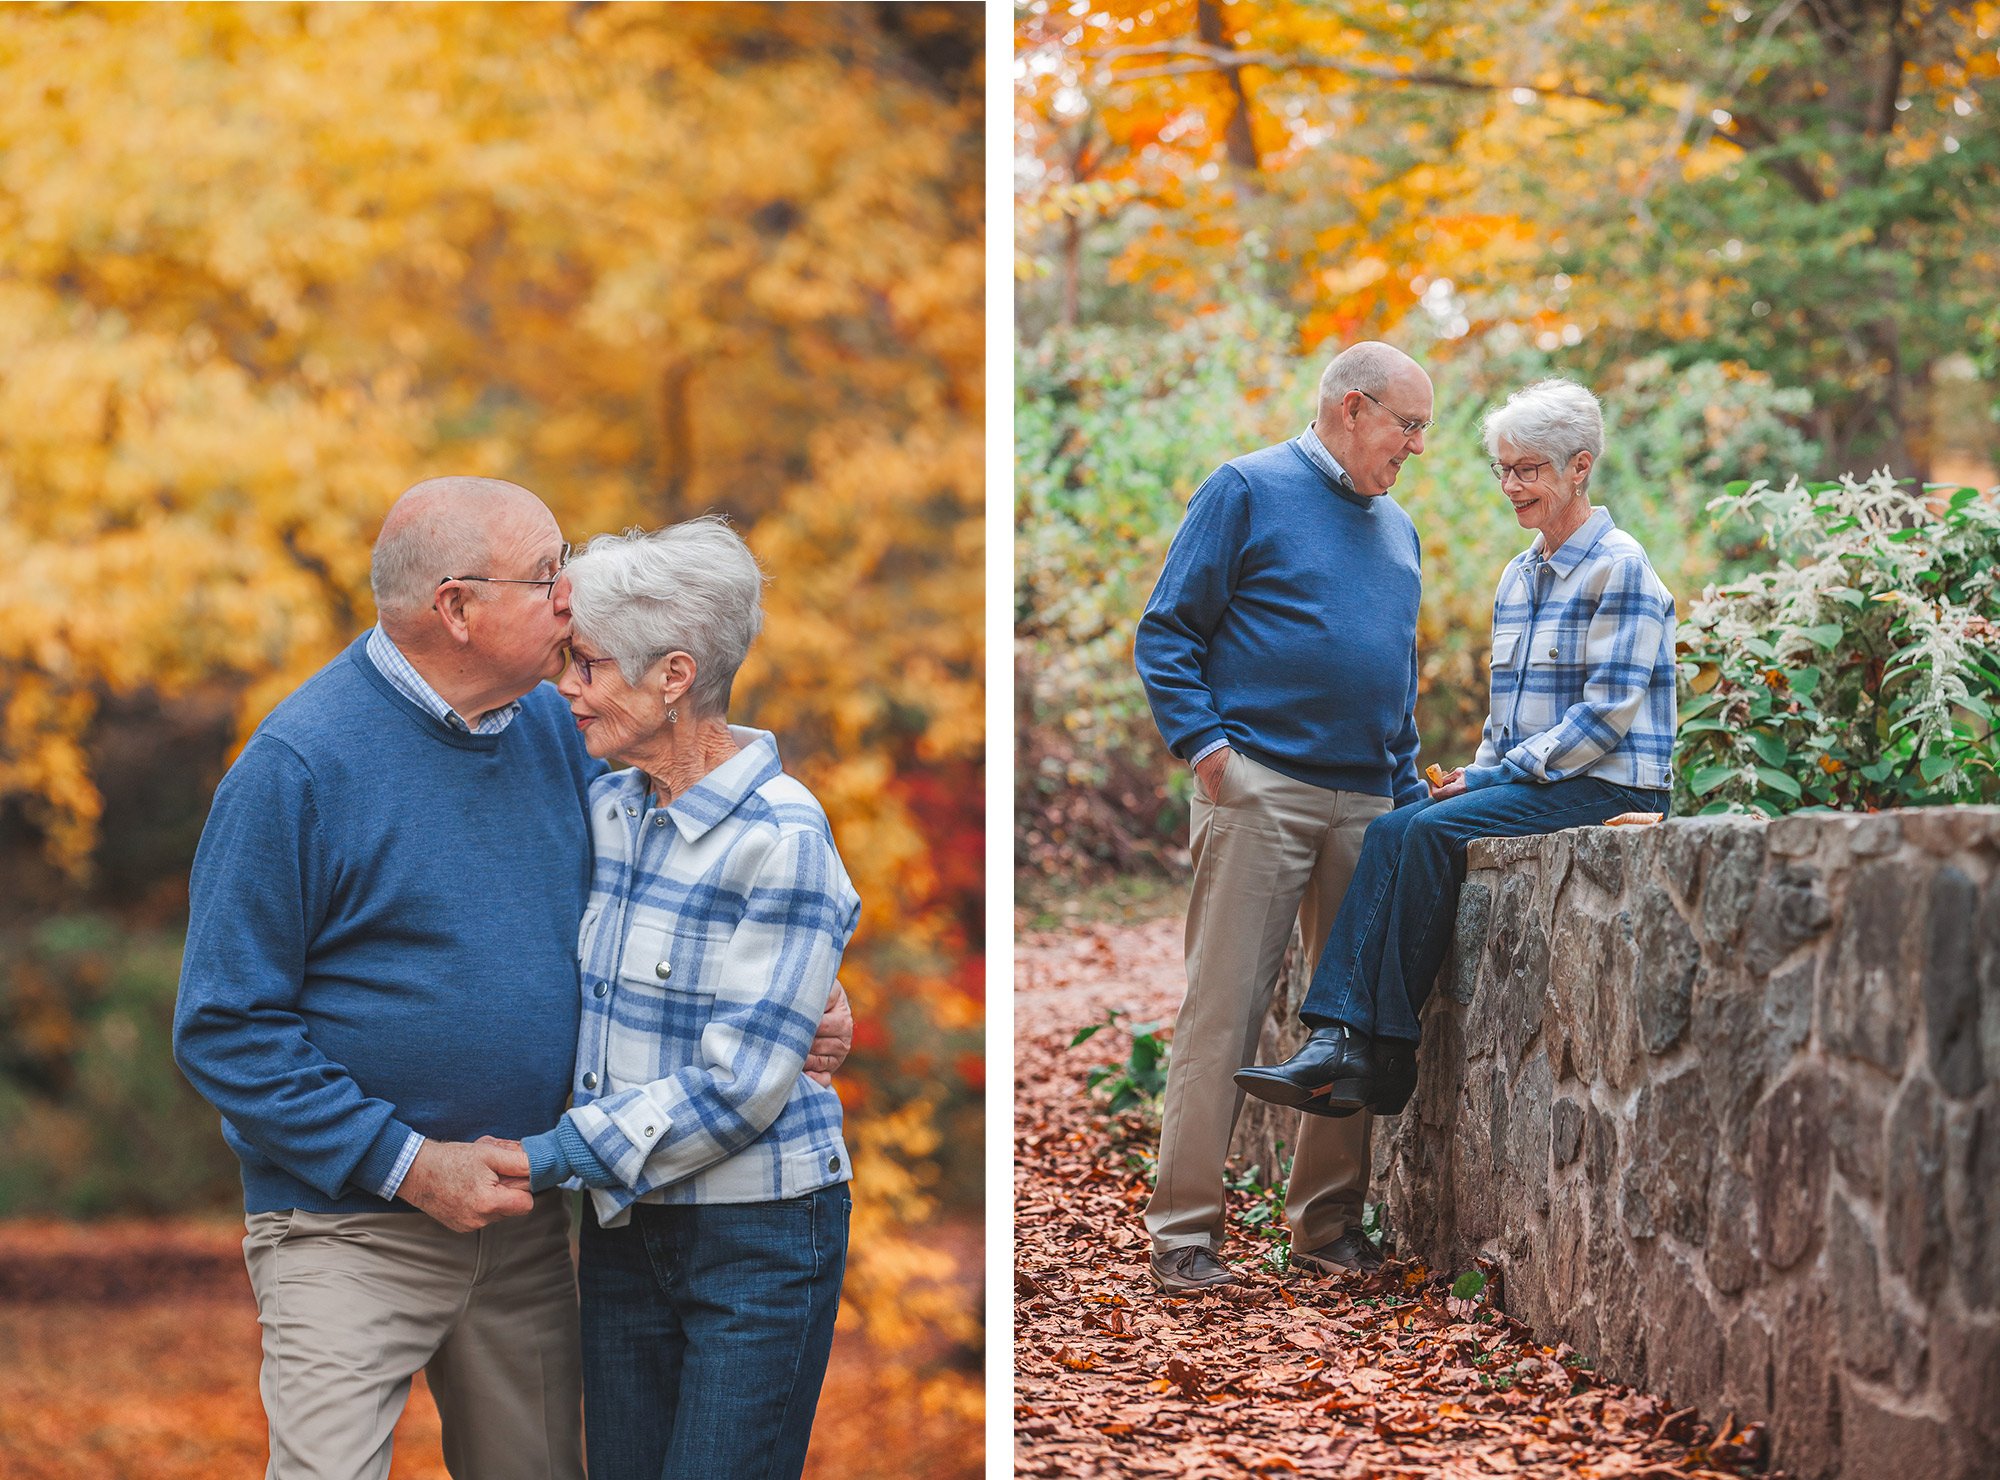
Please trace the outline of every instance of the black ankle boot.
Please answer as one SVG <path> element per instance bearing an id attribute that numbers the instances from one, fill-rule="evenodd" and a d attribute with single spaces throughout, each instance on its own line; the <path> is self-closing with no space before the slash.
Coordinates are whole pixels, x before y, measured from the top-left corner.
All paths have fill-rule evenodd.
<path id="1" fill-rule="evenodd" d="M 1373 1090 L 1368 1101 L 1368 1109 L 1377 1116 L 1395 1116 L 1405 1108 L 1414 1091 L 1417 1077 L 1416 1055 L 1417 1045 L 1406 1041 L 1376 1038 L 1371 1043 L 1376 1071 Z"/>
<path id="2" fill-rule="evenodd" d="M 1350 1114 L 1368 1104 L 1377 1075 L 1369 1038 L 1344 1025 L 1315 1029 L 1306 1043 L 1283 1064 L 1245 1068 L 1236 1072 L 1233 1082 L 1248 1094 L 1267 1101 L 1328 1115 Z"/>

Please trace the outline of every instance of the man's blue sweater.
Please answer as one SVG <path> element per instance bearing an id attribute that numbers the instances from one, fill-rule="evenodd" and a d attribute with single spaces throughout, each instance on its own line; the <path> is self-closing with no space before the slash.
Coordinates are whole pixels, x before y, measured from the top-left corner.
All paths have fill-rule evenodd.
<path id="1" fill-rule="evenodd" d="M 175 1056 L 187 1078 L 222 1112 L 225 1138 L 241 1160 L 247 1210 L 372 1211 L 408 1208 L 377 1196 L 411 1130 L 445 1140 L 519 1138 L 548 1129 L 567 1103 L 581 1007 L 575 941 L 588 887 L 587 783 L 602 768 L 586 754 L 562 697 L 542 684 L 502 733 L 480 737 L 449 727 L 400 695 L 365 656 L 365 637 L 294 692 L 264 721 L 218 787 L 190 876 L 190 921 L 175 1018 Z"/>
<path id="2" fill-rule="evenodd" d="M 1190 760 L 1218 739 L 1288 777 L 1316 786 L 1393 797 L 1399 805 L 1429 795 L 1416 771 L 1417 621 L 1421 593 L 1420 544 L 1408 515 L 1386 495 L 1369 498 L 1336 483 L 1289 441 L 1234 459 L 1215 471 L 1196 491 L 1138 627 L 1135 658 L 1157 725 L 1173 753 Z"/>

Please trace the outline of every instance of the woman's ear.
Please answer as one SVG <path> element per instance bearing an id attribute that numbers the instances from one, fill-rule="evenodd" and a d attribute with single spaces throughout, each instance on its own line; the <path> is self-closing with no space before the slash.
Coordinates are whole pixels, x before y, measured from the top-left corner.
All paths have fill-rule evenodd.
<path id="1" fill-rule="evenodd" d="M 1578 492 L 1582 493 L 1587 489 L 1591 472 L 1594 465 L 1594 455 L 1587 450 L 1576 452 L 1572 459 L 1572 468 Z"/>
<path id="2" fill-rule="evenodd" d="M 689 653 L 677 651 L 667 656 L 660 668 L 662 702 L 670 706 L 683 702 L 692 686 L 699 666 Z"/>

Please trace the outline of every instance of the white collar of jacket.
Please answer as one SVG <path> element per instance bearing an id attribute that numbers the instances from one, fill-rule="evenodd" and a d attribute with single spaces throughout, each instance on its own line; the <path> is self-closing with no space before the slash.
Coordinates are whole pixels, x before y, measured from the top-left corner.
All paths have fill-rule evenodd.
<path id="1" fill-rule="evenodd" d="M 1528 563 L 1545 562 L 1560 577 L 1567 577 L 1586 559 L 1604 537 L 1616 527 L 1608 508 L 1599 505 L 1575 532 L 1552 554 L 1543 554 L 1543 534 L 1538 530 L 1526 555 Z"/>
<path id="2" fill-rule="evenodd" d="M 736 811 L 750 796 L 783 771 L 774 734 L 748 727 L 730 726 L 730 733 L 742 749 L 670 801 L 665 810 L 683 839 L 695 842 Z M 606 778 L 616 788 L 613 795 L 642 808 L 650 786 L 648 775 L 636 766 Z"/>

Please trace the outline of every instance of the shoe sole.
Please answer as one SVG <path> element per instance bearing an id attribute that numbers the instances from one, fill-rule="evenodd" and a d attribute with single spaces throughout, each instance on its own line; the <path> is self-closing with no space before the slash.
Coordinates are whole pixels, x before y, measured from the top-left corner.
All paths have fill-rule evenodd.
<path id="1" fill-rule="evenodd" d="M 1368 1106 L 1363 1093 L 1365 1081 L 1354 1078 L 1336 1079 L 1312 1089 L 1303 1088 L 1281 1077 L 1265 1075 L 1254 1069 L 1238 1070 L 1233 1077 L 1235 1085 L 1246 1093 L 1267 1102 L 1336 1117 L 1350 1115 Z"/>
<path id="2" fill-rule="evenodd" d="M 1239 1288 L 1243 1281 L 1234 1278 L 1224 1281 L 1176 1286 L 1168 1283 L 1160 1273 L 1149 1265 L 1148 1272 L 1150 1280 L 1160 1292 L 1171 1295 L 1193 1295 L 1216 1289 Z"/>

